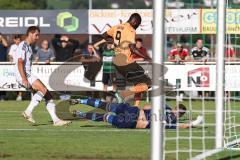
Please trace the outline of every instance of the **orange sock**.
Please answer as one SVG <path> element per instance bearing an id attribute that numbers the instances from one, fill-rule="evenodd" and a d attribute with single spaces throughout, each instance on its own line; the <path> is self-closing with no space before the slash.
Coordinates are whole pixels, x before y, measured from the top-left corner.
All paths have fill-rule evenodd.
<path id="1" fill-rule="evenodd" d="M 130 88 L 129 90 L 135 93 L 137 93 L 144 92 L 148 90 L 148 88 L 147 84 L 143 83 L 139 83 L 141 84 L 138 84 Z"/>

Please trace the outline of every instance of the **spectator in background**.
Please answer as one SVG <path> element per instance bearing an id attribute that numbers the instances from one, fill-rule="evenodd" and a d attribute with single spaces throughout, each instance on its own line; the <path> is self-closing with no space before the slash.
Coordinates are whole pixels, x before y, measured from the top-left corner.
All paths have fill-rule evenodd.
<path id="1" fill-rule="evenodd" d="M 6 62 L 7 60 L 7 52 L 8 44 L 6 40 L 0 32 L 0 62 Z M 5 91 L 0 91 L 0 100 L 1 100 L 3 101 L 5 97 L 6 93 Z"/>
<path id="2" fill-rule="evenodd" d="M 90 84 L 91 86 L 95 86 L 95 78 L 97 74 L 100 70 L 102 65 L 101 63 L 101 59 L 98 53 L 93 46 L 93 44 L 89 43 L 86 48 L 86 49 L 83 50 L 83 55 L 82 53 L 81 61 L 83 62 L 85 70 L 85 72 L 84 76 L 89 80 L 90 80 Z"/>
<path id="3" fill-rule="evenodd" d="M 191 49 L 191 55 L 194 61 L 202 62 L 206 62 L 209 61 L 210 53 L 208 48 L 203 46 L 203 40 L 201 39 L 197 39 L 196 44 L 196 46 L 195 47 Z"/>
<path id="4" fill-rule="evenodd" d="M 21 41 L 21 36 L 19 35 L 15 35 L 13 38 L 13 43 L 10 47 L 8 55 L 9 57 L 9 61 L 12 62 L 13 62 L 13 58 L 16 53 L 17 55 L 17 50 L 18 46 Z M 20 101 L 22 100 L 22 96 L 23 92 L 19 91 L 17 96 L 16 101 Z"/>
<path id="5" fill-rule="evenodd" d="M 44 63 L 48 64 L 55 59 L 54 51 L 49 47 L 49 42 L 47 40 L 43 40 L 41 44 L 41 48 L 38 49 L 36 57 L 35 62 L 46 62 Z"/>
<path id="6" fill-rule="evenodd" d="M 8 57 L 10 58 L 8 58 L 10 62 L 13 62 L 13 55 L 16 54 L 17 48 L 19 44 L 21 41 L 21 36 L 19 35 L 15 35 L 13 38 L 13 43 L 10 47 L 8 54 Z"/>
<path id="7" fill-rule="evenodd" d="M 236 57 L 234 49 L 231 44 L 229 44 L 226 46 L 225 57 L 226 55 L 226 60 L 229 61 L 235 61 L 235 57 Z"/>
<path id="8" fill-rule="evenodd" d="M 104 85 L 103 90 L 106 94 L 109 83 L 111 83 L 113 87 L 113 92 L 116 92 L 116 70 L 113 64 L 113 59 L 115 55 L 114 49 L 114 45 L 113 42 L 109 41 L 108 41 L 105 43 L 107 44 L 102 47 L 103 49 L 102 56 L 103 56 L 102 60 L 103 62 L 103 69 L 102 82 Z M 107 93 L 105 99 L 107 100 Z"/>
<path id="9" fill-rule="evenodd" d="M 196 46 L 195 47 L 191 49 L 191 55 L 194 61 L 198 62 L 202 62 L 207 63 L 205 62 L 209 61 L 210 56 L 210 52 L 208 48 L 203 46 L 203 40 L 201 39 L 197 39 L 196 44 Z M 203 96 L 204 92 L 200 91 L 198 91 L 198 96 L 201 97 Z M 209 94 L 210 93 L 206 91 L 205 94 L 205 96 L 208 96 Z"/>
<path id="10" fill-rule="evenodd" d="M 77 40 L 71 39 L 67 36 L 65 35 L 55 35 L 55 37 L 52 41 L 53 49 L 54 47 L 56 55 L 56 59 L 54 59 L 58 62 L 63 62 L 73 60 L 74 53 L 77 48 L 78 48 L 79 44 L 79 42 Z M 64 91 L 63 94 L 60 95 L 60 99 L 63 100 L 67 100 L 71 98 L 71 97 L 68 93 Z"/>
<path id="11" fill-rule="evenodd" d="M 55 50 L 56 56 L 56 61 L 59 62 L 64 62 L 72 59 L 75 51 L 78 47 L 79 46 L 79 42 L 78 41 L 73 39 L 69 39 L 69 37 L 65 35 L 61 35 L 63 36 L 60 36 L 60 38 L 56 37 L 52 40 L 52 44 Z"/>
<path id="12" fill-rule="evenodd" d="M 179 63 L 180 62 L 190 61 L 191 60 L 188 50 L 184 48 L 182 44 L 181 43 L 177 43 L 176 46 L 176 48 L 172 49 L 169 54 L 168 59 L 168 61 L 173 62 Z"/>
<path id="13" fill-rule="evenodd" d="M 84 59 L 86 59 L 95 58 L 93 59 L 99 61 L 100 60 L 100 56 L 99 55 L 93 46 L 93 44 L 91 43 L 89 43 L 86 48 L 87 49 L 84 49 L 82 54 L 83 58 Z"/>
<path id="14" fill-rule="evenodd" d="M 137 49 L 139 49 L 144 56 L 147 57 L 148 56 L 149 58 L 149 56 L 145 47 L 143 47 L 143 40 L 141 38 L 137 38 L 136 40 L 136 44 L 135 44 Z M 144 61 L 145 59 L 141 57 L 136 54 L 133 54 L 133 57 L 135 61 Z"/>
<path id="15" fill-rule="evenodd" d="M 176 46 L 176 48 L 172 49 L 169 54 L 168 60 L 171 62 L 173 62 L 177 63 L 189 61 L 191 60 L 188 50 L 184 48 L 182 44 L 181 43 L 177 43 Z M 179 94 L 181 95 L 178 98 L 177 96 L 177 101 L 182 101 L 182 100 L 184 93 L 182 90 Z"/>

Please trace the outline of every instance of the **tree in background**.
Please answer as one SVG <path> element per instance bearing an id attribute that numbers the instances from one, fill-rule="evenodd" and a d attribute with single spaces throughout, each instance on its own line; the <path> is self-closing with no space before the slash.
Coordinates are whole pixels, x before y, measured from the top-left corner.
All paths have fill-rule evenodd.
<path id="1" fill-rule="evenodd" d="M 35 0 L 6 0 L 8 1 L 4 0 L 0 0 L 0 7 L 2 10 L 5 9 L 11 10 L 20 9 L 45 9 L 46 7 L 46 0 L 37 1 Z"/>

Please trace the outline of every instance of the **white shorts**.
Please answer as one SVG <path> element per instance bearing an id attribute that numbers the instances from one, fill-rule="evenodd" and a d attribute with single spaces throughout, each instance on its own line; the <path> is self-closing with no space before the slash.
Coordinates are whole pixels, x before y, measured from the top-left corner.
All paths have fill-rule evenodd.
<path id="1" fill-rule="evenodd" d="M 38 80 L 38 78 L 32 74 L 27 74 L 27 79 L 30 85 L 32 86 L 33 83 L 37 80 Z M 15 76 L 18 83 L 22 85 L 23 85 L 22 80 L 22 76 L 21 78 L 20 74 L 16 74 Z"/>

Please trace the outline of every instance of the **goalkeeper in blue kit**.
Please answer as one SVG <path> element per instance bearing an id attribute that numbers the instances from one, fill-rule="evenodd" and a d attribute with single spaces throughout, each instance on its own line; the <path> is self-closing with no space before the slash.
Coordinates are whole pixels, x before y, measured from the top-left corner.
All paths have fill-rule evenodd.
<path id="1" fill-rule="evenodd" d="M 89 112 L 84 112 L 75 110 L 72 112 L 73 116 L 79 118 L 83 118 L 95 121 L 102 121 L 107 122 L 113 126 L 119 128 L 138 128 L 142 129 L 151 127 L 151 107 L 150 105 L 146 105 L 142 108 L 141 108 L 134 106 L 129 105 L 131 104 L 125 103 L 110 103 L 104 102 L 98 99 L 90 98 L 86 98 L 88 99 L 74 99 L 70 100 L 70 104 L 74 105 L 77 104 L 82 104 L 92 106 L 92 107 L 102 109 L 106 111 L 106 113 L 102 114 L 103 113 Z M 165 118 L 164 116 L 165 124 L 165 128 L 174 129 L 177 127 L 181 128 L 185 128 L 194 127 L 202 123 L 203 123 L 203 118 L 202 116 L 198 116 L 196 120 L 188 123 L 177 123 L 179 118 L 182 117 L 185 113 L 187 109 L 186 108 L 183 104 L 179 104 L 179 106 L 173 109 L 170 106 L 166 105 L 165 108 Z"/>

